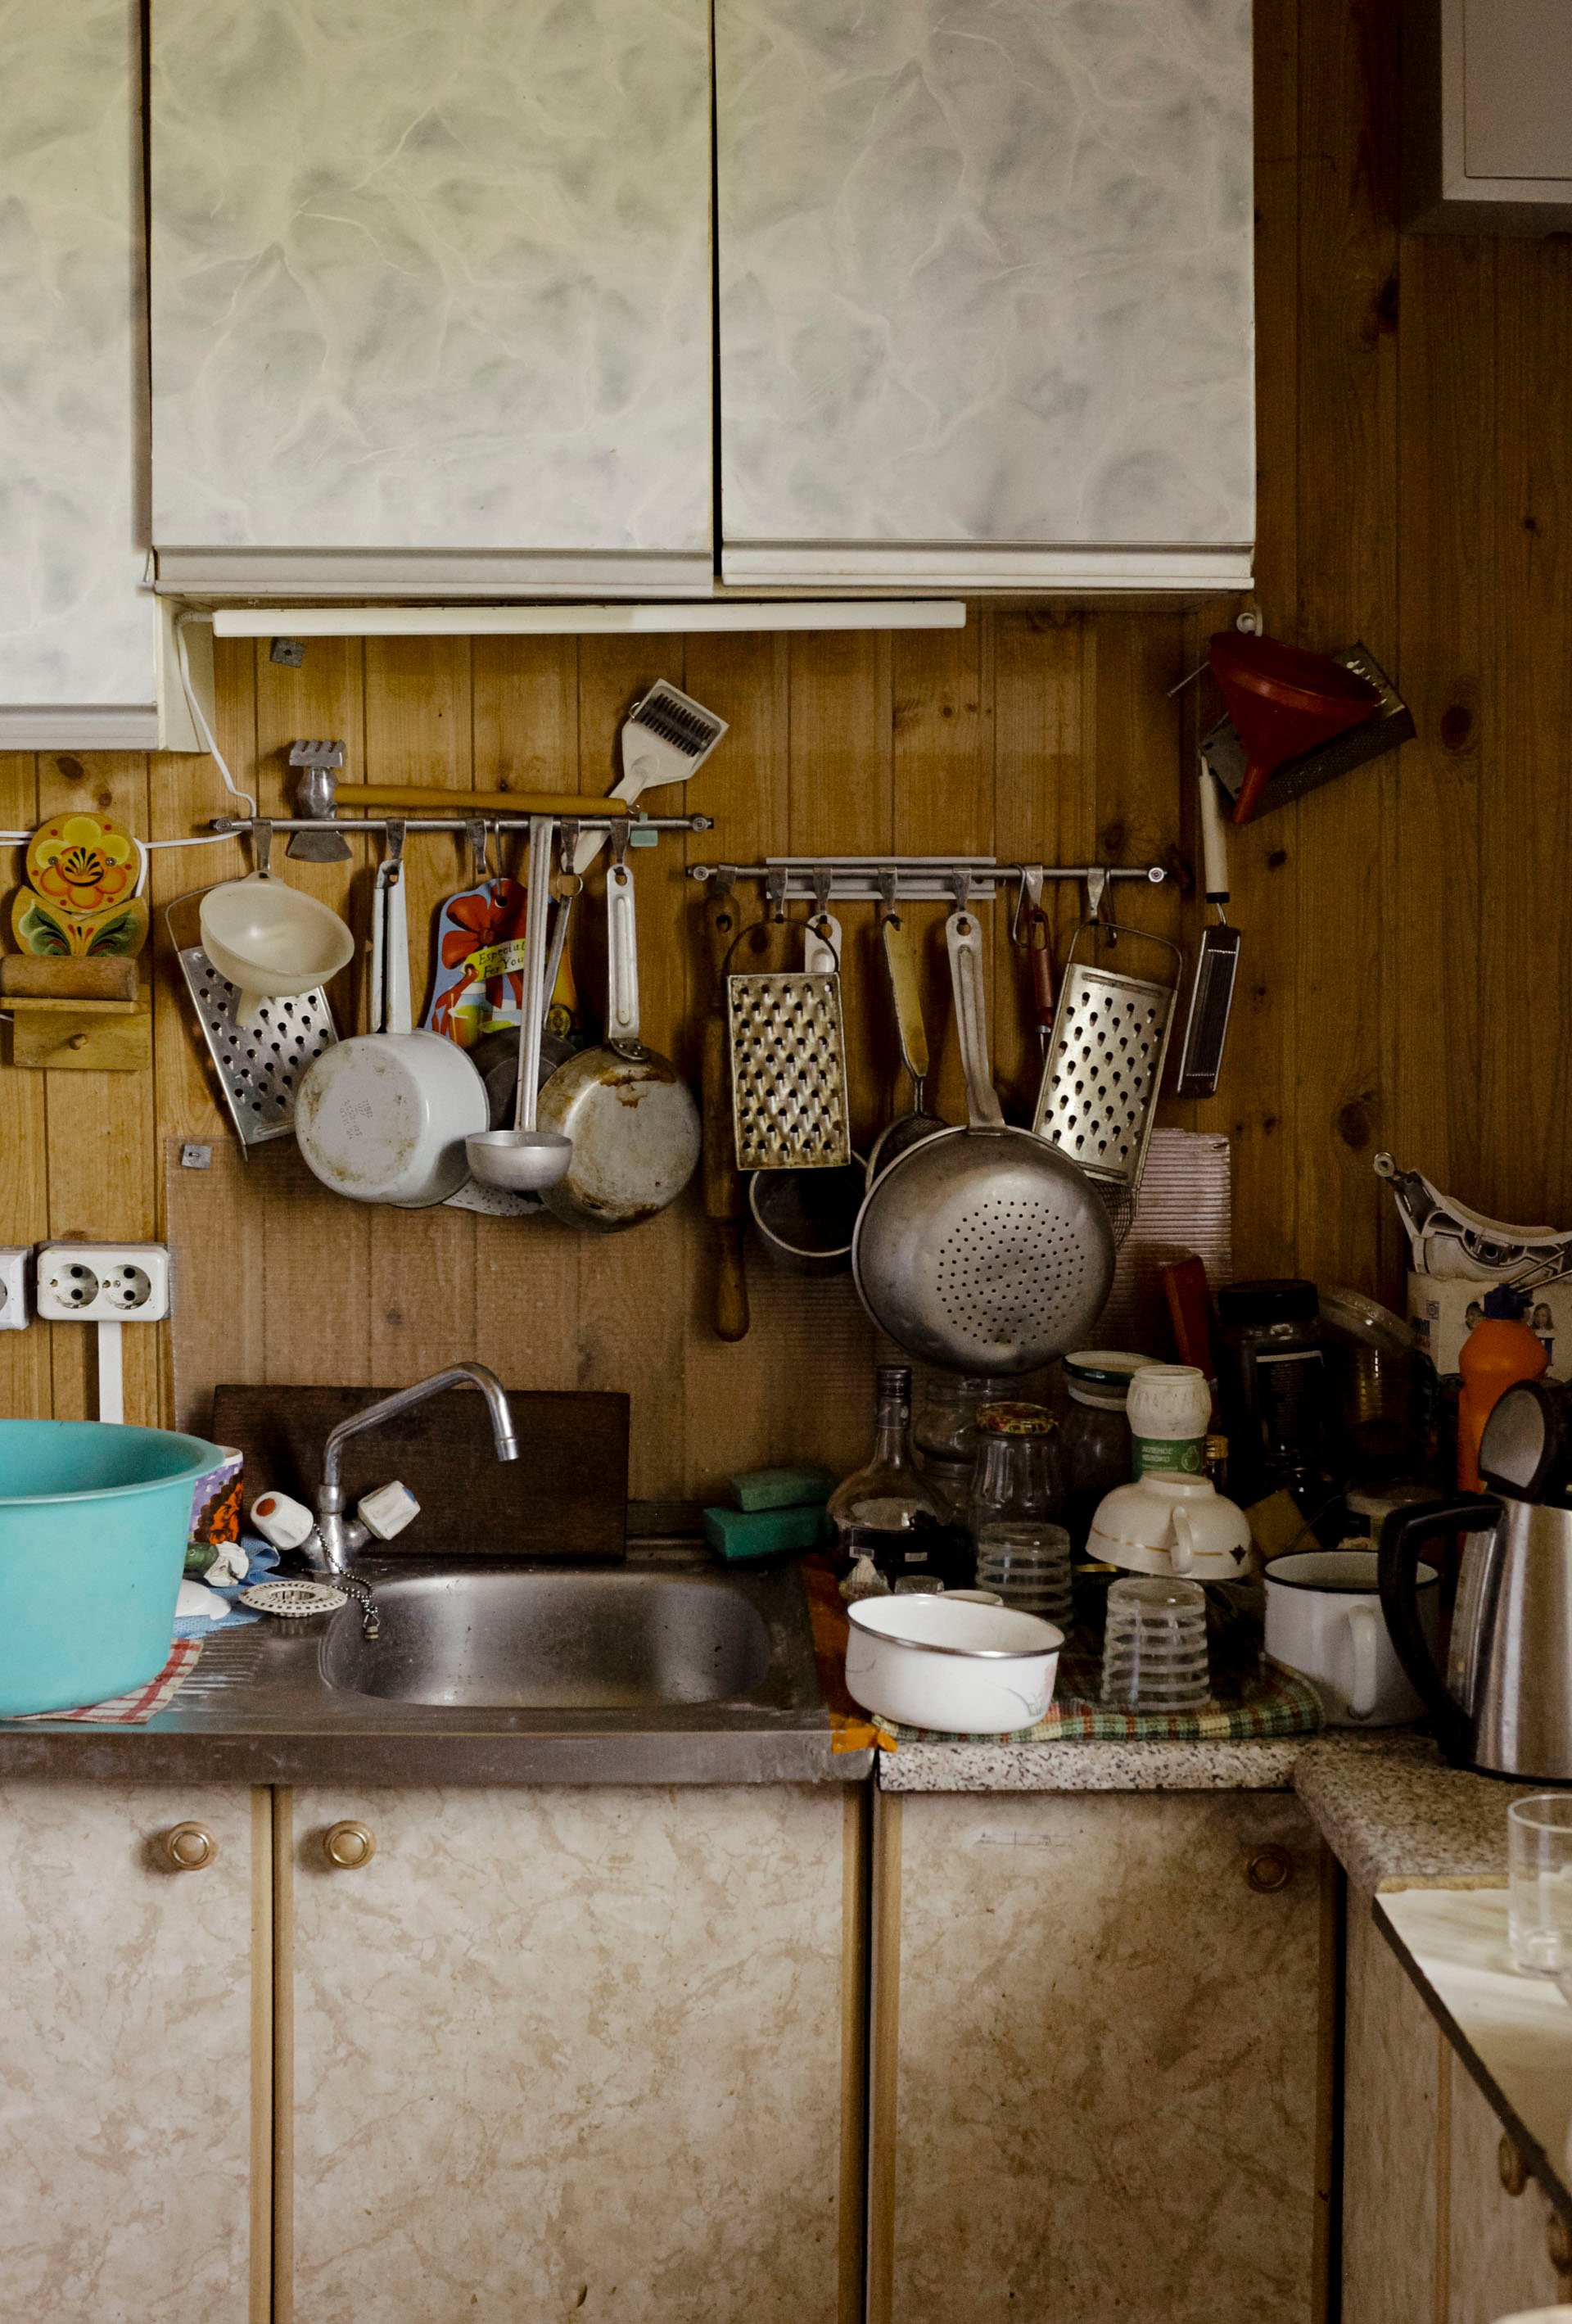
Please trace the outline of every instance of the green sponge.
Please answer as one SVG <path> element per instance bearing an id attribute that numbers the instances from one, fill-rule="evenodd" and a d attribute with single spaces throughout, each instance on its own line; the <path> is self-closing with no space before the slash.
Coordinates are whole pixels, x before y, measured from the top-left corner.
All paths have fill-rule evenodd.
<path id="1" fill-rule="evenodd" d="M 832 1471 L 815 1463 L 796 1467 L 775 1468 L 731 1477 L 727 1480 L 740 1510 L 753 1512 L 813 1505 L 822 1507 L 827 1500 L 835 1482 Z"/>
<path id="2" fill-rule="evenodd" d="M 711 1506 L 703 1511 L 706 1542 L 726 1561 L 745 1561 L 781 1554 L 810 1550 L 819 1545 L 823 1515 L 821 1506 L 813 1506 L 747 1511 Z"/>

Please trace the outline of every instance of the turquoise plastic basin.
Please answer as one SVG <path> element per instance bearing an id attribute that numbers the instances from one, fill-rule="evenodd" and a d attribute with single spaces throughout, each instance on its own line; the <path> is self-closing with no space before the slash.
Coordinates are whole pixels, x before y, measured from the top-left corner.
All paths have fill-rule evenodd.
<path id="1" fill-rule="evenodd" d="M 147 1683 L 167 1663 L 188 1531 L 194 1483 L 224 1458 L 217 1448 L 198 1438 L 161 1430 L 93 1423 L 0 1420 L 0 1716 L 87 1706 Z"/>

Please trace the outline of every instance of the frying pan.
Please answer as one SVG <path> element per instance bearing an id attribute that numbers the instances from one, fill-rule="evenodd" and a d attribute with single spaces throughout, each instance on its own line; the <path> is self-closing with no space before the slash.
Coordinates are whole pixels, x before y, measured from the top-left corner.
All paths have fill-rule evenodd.
<path id="1" fill-rule="evenodd" d="M 910 1148 L 883 1171 L 868 1192 L 854 1236 L 851 1265 L 860 1298 L 876 1324 L 909 1352 L 943 1370 L 1001 1376 L 1028 1371 L 1086 1339 L 1106 1302 L 1113 1276 L 1116 1251 L 1106 1208 L 1080 1167 L 1043 1139 L 1006 1124 L 988 1071 L 979 925 L 970 913 L 958 909 L 947 919 L 946 935 L 968 1096 L 969 1125 L 943 1130 Z"/>
<path id="2" fill-rule="evenodd" d="M 610 1232 L 650 1219 L 679 1194 L 697 1166 L 701 1146 L 700 1117 L 693 1096 L 670 1061 L 645 1047 L 639 1038 L 637 944 L 632 878 L 624 860 L 628 835 L 623 825 L 614 830 L 607 890 L 609 990 L 605 1043 L 571 1056 L 552 1074 L 539 1095 L 538 1126 L 572 1139 L 573 1156 L 565 1177 L 542 1192 L 545 1204 L 564 1222 Z"/>

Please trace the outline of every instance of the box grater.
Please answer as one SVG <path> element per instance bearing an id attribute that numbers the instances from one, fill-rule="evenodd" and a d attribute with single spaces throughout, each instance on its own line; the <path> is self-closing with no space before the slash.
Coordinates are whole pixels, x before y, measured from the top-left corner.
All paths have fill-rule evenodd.
<path id="1" fill-rule="evenodd" d="M 844 1167 L 851 1158 L 840 975 L 833 973 L 774 972 L 728 974 L 726 986 L 737 1164 L 740 1171 Z"/>
<path id="2" fill-rule="evenodd" d="M 1108 1188 L 1137 1189 L 1154 1123 L 1182 959 L 1178 947 L 1164 939 L 1099 920 L 1082 923 L 1071 942 L 1032 1127 L 1080 1166 L 1093 1180 Z M 1075 960 L 1076 946 L 1089 929 L 1117 935 L 1124 941 L 1160 948 L 1173 960 L 1174 980 L 1163 984 Z"/>

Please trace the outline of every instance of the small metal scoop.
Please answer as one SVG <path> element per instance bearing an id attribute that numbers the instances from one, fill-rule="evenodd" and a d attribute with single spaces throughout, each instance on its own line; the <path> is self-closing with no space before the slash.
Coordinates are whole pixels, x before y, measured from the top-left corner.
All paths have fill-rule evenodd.
<path id="1" fill-rule="evenodd" d="M 538 1090 L 544 1013 L 549 857 L 554 828 L 552 817 L 530 818 L 524 996 L 519 1026 L 519 1054 L 513 1129 L 474 1132 L 464 1140 L 467 1158 L 473 1176 L 488 1184 L 516 1192 L 540 1190 L 556 1185 L 565 1176 L 572 1158 L 573 1144 L 567 1137 L 537 1129 Z"/>

